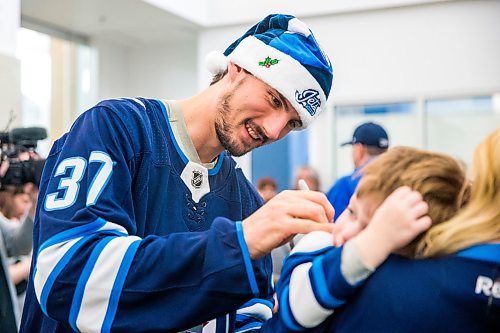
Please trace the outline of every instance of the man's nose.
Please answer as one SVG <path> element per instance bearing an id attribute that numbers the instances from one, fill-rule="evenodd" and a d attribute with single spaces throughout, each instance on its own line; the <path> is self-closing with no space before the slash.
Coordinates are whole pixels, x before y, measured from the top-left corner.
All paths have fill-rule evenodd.
<path id="1" fill-rule="evenodd" d="M 279 139 L 281 134 L 287 125 L 288 123 L 288 114 L 281 114 L 273 113 L 267 117 L 263 125 L 264 130 L 267 137 L 271 140 L 275 141 Z"/>

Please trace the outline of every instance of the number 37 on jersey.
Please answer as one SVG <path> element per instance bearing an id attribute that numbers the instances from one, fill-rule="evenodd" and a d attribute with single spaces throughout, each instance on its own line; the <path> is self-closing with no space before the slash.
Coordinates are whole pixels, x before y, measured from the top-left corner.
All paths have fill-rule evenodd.
<path id="1" fill-rule="evenodd" d="M 106 152 L 98 151 L 92 151 L 87 161 L 84 157 L 76 157 L 66 158 L 57 165 L 54 176 L 56 178 L 60 178 L 59 184 L 56 192 L 47 194 L 44 205 L 45 210 L 49 211 L 54 210 L 59 210 L 71 207 L 76 202 L 80 189 L 80 183 L 84 176 L 88 165 L 92 163 L 98 163 L 100 166 L 92 180 L 88 189 L 86 201 L 86 206 L 94 205 L 97 201 L 102 192 L 106 186 L 112 174 L 114 163 Z"/>

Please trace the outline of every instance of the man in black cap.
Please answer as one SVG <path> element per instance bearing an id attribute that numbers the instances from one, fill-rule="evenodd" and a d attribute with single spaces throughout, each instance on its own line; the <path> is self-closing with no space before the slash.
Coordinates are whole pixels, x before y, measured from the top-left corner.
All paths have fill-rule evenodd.
<path id="1" fill-rule="evenodd" d="M 361 177 L 360 171 L 362 167 L 375 157 L 387 151 L 389 144 L 388 134 L 383 127 L 378 124 L 372 122 L 368 122 L 360 125 L 355 129 L 352 140 L 344 143 L 340 146 L 352 145 L 352 157 L 355 169 L 351 174 L 338 179 L 327 194 L 328 199 L 335 209 L 335 214 L 334 219 L 335 221 L 347 207 L 351 197 L 353 195 Z"/>

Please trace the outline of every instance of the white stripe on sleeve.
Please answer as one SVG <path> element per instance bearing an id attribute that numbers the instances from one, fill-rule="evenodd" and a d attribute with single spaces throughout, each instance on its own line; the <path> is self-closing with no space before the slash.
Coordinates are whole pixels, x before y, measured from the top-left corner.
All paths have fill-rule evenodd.
<path id="1" fill-rule="evenodd" d="M 103 248 L 87 281 L 84 291 L 80 308 L 76 322 L 78 329 L 83 332 L 100 332 L 104 321 L 107 310 L 112 289 L 124 257 L 127 250 L 131 244 L 141 238 L 134 236 L 127 237 L 117 237 L 112 240 Z"/>
<path id="2" fill-rule="evenodd" d="M 297 322 L 302 326 L 306 328 L 311 328 L 316 326 L 323 322 L 327 317 L 333 313 L 333 310 L 329 310 L 322 307 L 317 301 L 313 291 L 309 277 L 309 270 L 312 265 L 311 261 L 297 266 L 291 275 L 289 287 L 289 303 L 292 314 Z"/>
<path id="3" fill-rule="evenodd" d="M 244 308 L 241 308 L 237 310 L 237 314 L 241 314 L 255 317 L 265 321 L 271 318 L 272 316 L 272 309 L 270 309 L 267 305 L 260 303 L 256 303 L 252 305 Z"/>
<path id="4" fill-rule="evenodd" d="M 216 331 L 216 319 L 214 319 L 210 321 L 205 325 L 202 330 L 203 333 L 215 333 Z"/>
<path id="5" fill-rule="evenodd" d="M 324 248 L 333 245 L 333 238 L 332 234 L 324 231 L 314 231 L 307 234 L 302 237 L 298 243 L 296 243 L 290 254 L 306 252 L 306 253 L 316 251 Z"/>
<path id="6" fill-rule="evenodd" d="M 73 245 L 84 237 L 79 237 L 69 241 L 56 244 L 46 248 L 40 252 L 37 259 L 36 268 L 36 272 L 34 278 L 34 287 L 37 298 L 40 303 L 41 301 L 41 296 L 43 289 L 45 286 L 48 278 L 54 269 L 61 259 L 70 249 Z"/>

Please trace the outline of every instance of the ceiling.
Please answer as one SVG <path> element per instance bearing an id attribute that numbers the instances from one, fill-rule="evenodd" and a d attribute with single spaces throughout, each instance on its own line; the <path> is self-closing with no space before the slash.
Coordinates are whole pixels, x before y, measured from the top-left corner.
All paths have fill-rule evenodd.
<path id="1" fill-rule="evenodd" d="M 66 36 L 75 36 L 87 40 L 97 36 L 109 39 L 124 45 L 159 45 L 195 39 L 200 26 L 193 22 L 180 17 L 139 0 L 21 0 L 21 21 L 23 26 L 33 28 L 41 27 L 46 31 L 51 30 Z"/>
<path id="2" fill-rule="evenodd" d="M 200 30 L 205 28 L 254 22 L 272 12 L 287 12 L 301 17 L 340 13 L 363 10 L 376 10 L 382 8 L 419 5 L 427 3 L 450 1 L 452 0 L 376 0 L 337 0 L 333 1 L 315 0 L 308 0 L 308 5 L 304 6 L 303 0 L 289 0 L 284 3 L 280 1 L 272 2 L 268 0 L 238 1 L 230 0 L 21 0 L 21 21 L 23 26 L 44 32 L 59 33 L 63 35 L 88 40 L 98 36 L 125 45 L 162 45 L 174 42 L 195 41 Z"/>

